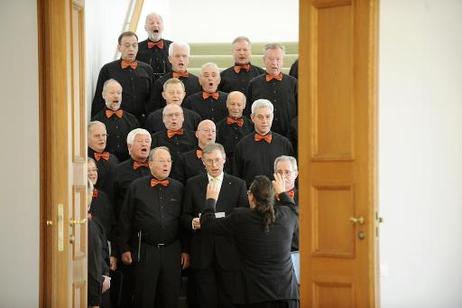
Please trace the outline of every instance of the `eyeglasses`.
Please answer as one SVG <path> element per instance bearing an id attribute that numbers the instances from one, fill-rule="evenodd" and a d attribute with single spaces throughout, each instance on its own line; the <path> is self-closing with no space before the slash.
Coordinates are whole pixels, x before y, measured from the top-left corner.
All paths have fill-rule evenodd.
<path id="1" fill-rule="evenodd" d="M 214 159 L 205 159 L 204 162 L 206 165 L 212 165 L 214 163 L 216 165 L 220 163 L 221 163 L 222 159 L 218 158 Z"/>
<path id="2" fill-rule="evenodd" d="M 289 176 L 295 171 L 287 170 L 277 170 L 276 173 L 282 176 Z"/>
<path id="3" fill-rule="evenodd" d="M 216 133 L 216 130 L 212 129 L 202 129 L 198 130 L 206 133 Z"/>

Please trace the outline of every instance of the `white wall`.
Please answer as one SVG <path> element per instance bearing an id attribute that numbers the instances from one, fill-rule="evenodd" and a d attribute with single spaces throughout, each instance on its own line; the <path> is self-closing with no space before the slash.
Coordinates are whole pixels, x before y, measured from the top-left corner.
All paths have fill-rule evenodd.
<path id="1" fill-rule="evenodd" d="M 1 69 L 0 80 L 1 105 L 0 120 L 0 138 L 2 145 L 0 152 L 1 171 L 0 176 L 0 240 L 1 246 L 0 269 L 0 307 L 23 308 L 38 307 L 39 295 L 39 150 L 38 115 L 38 51 L 36 46 L 37 38 L 37 15 L 36 0 L 0 1 L 0 40 L 2 44 L 0 51 L 0 65 Z"/>
<path id="2" fill-rule="evenodd" d="M 287 0 L 283 1 L 277 0 L 237 0 L 231 1 L 199 0 L 195 1 L 185 0 L 160 0 L 158 1 L 146 1 L 138 29 L 138 33 L 144 40 L 147 36 L 143 28 L 145 17 L 148 13 L 154 11 L 160 13 L 163 17 L 165 25 L 165 38 L 190 42 L 229 42 L 239 35 L 246 35 L 253 41 L 298 41 L 298 0 Z"/>
<path id="3" fill-rule="evenodd" d="M 435 307 L 441 308 L 462 307 L 462 241 L 459 237 L 462 233 L 462 46 L 462 2 L 458 0 L 382 0 L 380 7 L 380 86 L 379 187 L 381 213 L 386 221 L 381 227 L 380 246 L 382 268 L 381 287 L 381 298 L 382 308 Z"/>

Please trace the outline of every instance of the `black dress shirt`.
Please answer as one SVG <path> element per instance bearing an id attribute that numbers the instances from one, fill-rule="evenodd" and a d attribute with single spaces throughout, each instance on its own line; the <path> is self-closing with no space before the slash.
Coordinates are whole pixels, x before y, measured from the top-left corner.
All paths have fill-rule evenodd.
<path id="1" fill-rule="evenodd" d="M 251 111 L 251 106 L 254 101 L 258 99 L 266 99 L 270 100 L 274 107 L 274 117 L 271 130 L 289 138 L 290 122 L 297 114 L 297 101 L 298 93 L 297 80 L 291 76 L 284 74 L 281 81 L 274 79 L 270 81 L 266 81 L 266 75 L 261 75 L 251 80 L 249 84 L 247 99 L 250 103 L 246 105 L 246 110 L 245 114 L 249 115 Z"/>
<path id="2" fill-rule="evenodd" d="M 290 68 L 289 75 L 293 77 L 298 79 L 298 64 L 299 60 L 297 59 L 291 66 Z"/>
<path id="3" fill-rule="evenodd" d="M 98 217 L 99 220 L 104 229 L 104 231 L 108 240 L 112 240 L 112 233 L 115 222 L 114 212 L 112 204 L 107 194 L 103 191 L 95 189 L 93 195 L 92 200 L 89 211 L 92 215 Z"/>
<path id="4" fill-rule="evenodd" d="M 202 173 L 206 173 L 205 167 L 201 158 L 198 158 L 196 153 L 197 149 L 181 154 L 177 164 L 176 164 L 171 176 L 176 179 L 183 183 L 186 183 L 187 179 L 194 176 Z"/>
<path id="5" fill-rule="evenodd" d="M 224 147 L 226 155 L 226 161 L 225 168 L 226 172 L 232 174 L 233 170 L 233 160 L 235 148 L 238 142 L 245 136 L 250 133 L 254 132 L 254 127 L 252 122 L 248 118 L 244 116 L 244 123 L 242 127 L 240 127 L 236 124 L 227 124 L 227 118 L 223 119 L 216 125 L 217 131 L 217 135 L 216 142 L 221 144 Z"/>
<path id="6" fill-rule="evenodd" d="M 226 101 L 228 93 L 218 91 L 219 95 L 218 99 L 216 100 L 211 97 L 203 100 L 202 91 L 189 96 L 185 99 L 183 103 L 183 107 L 190 109 L 196 112 L 200 115 L 202 119 L 209 119 L 216 123 L 226 117 L 228 113 L 226 106 Z"/>
<path id="7" fill-rule="evenodd" d="M 264 175 L 271 179 L 273 178 L 274 168 L 274 160 L 281 155 L 293 155 L 293 149 L 290 141 L 286 138 L 276 133 L 272 132 L 272 140 L 270 144 L 265 141 L 255 141 L 253 133 L 246 136 L 237 144 L 234 154 L 234 175 L 239 177 L 245 180 L 249 187 L 255 176 L 260 175 Z"/>
<path id="8" fill-rule="evenodd" d="M 169 149 L 173 164 L 172 167 L 173 169 L 179 158 L 181 154 L 192 150 L 197 147 L 197 139 L 194 132 L 184 129 L 182 135 L 176 135 L 169 138 L 166 130 L 158 132 L 152 135 L 151 149 L 160 146 L 165 146 Z"/>
<path id="9" fill-rule="evenodd" d="M 165 130 L 166 128 L 163 122 L 163 108 L 155 111 L 150 114 L 147 118 L 145 124 L 145 129 L 149 131 L 152 134 L 161 131 Z M 196 131 L 198 125 L 202 119 L 201 119 L 200 115 L 195 112 L 191 110 L 186 108 L 182 108 L 183 110 L 183 118 L 184 116 L 183 128 L 192 131 Z"/>
<path id="10" fill-rule="evenodd" d="M 114 182 L 113 186 L 114 194 L 113 201 L 114 207 L 114 211 L 117 220 L 119 217 L 119 213 L 121 208 L 129 185 L 135 180 L 141 177 L 151 174 L 149 167 L 139 167 L 136 171 L 133 167 L 135 161 L 131 158 L 117 165 L 114 174 Z"/>
<path id="11" fill-rule="evenodd" d="M 96 120 L 101 122 L 105 124 L 108 136 L 107 137 L 107 143 L 106 150 L 115 155 L 119 158 L 119 161 L 123 161 L 129 158 L 127 143 L 126 139 L 129 132 L 134 129 L 140 127 L 140 125 L 136 117 L 132 114 L 128 112 L 124 111 L 121 118 L 117 117 L 114 113 L 109 119 L 105 114 L 107 107 L 96 114 L 92 119 L 92 122 Z"/>
<path id="12" fill-rule="evenodd" d="M 99 74 L 95 93 L 92 105 L 91 115 L 94 116 L 101 110 L 105 109 L 105 102 L 102 96 L 102 93 L 104 82 L 111 78 L 117 80 L 121 85 L 123 90 L 122 95 L 122 100 L 121 109 L 125 110 L 130 113 L 136 116 L 141 125 L 143 125 L 146 114 L 146 107 L 150 100 L 153 85 L 152 76 L 152 68 L 144 62 L 137 61 L 139 62 L 135 70 L 130 67 L 123 69 L 121 67 L 121 59 L 105 64 L 101 69 Z"/>
<path id="13" fill-rule="evenodd" d="M 251 65 L 248 71 L 241 69 L 239 73 L 236 73 L 233 66 L 226 69 L 220 73 L 221 77 L 221 81 L 219 86 L 219 90 L 228 93 L 232 91 L 239 91 L 243 93 L 243 94 L 247 96 L 247 90 L 250 80 L 262 74 L 265 74 L 265 70 L 257 66 Z M 250 104 L 253 102 L 247 102 Z"/>
<path id="14" fill-rule="evenodd" d="M 166 102 L 162 95 L 164 83 L 169 79 L 173 77 L 173 72 L 168 72 L 162 76 L 154 82 L 154 86 L 151 103 L 148 109 L 148 112 L 151 112 L 161 108 L 165 107 Z M 183 83 L 185 87 L 185 91 L 186 93 L 185 98 L 189 96 L 202 90 L 201 86 L 200 86 L 198 77 L 191 73 L 187 73 L 190 75 L 187 77 L 178 77 Z"/>
<path id="15" fill-rule="evenodd" d="M 137 233 L 141 231 L 141 241 L 148 244 L 155 245 L 168 245 L 180 239 L 181 223 L 180 221 L 182 209 L 183 184 L 171 178 L 168 178 L 169 182 L 168 186 L 157 185 L 153 187 L 151 185 L 152 176 L 146 176 L 132 182 L 127 191 L 127 195 L 120 213 L 119 226 L 119 244 L 120 252 L 133 251 L 137 248 L 132 246 L 133 240 L 140 240 Z"/>
<path id="16" fill-rule="evenodd" d="M 119 163 L 119 159 L 114 155 L 110 153 L 109 155 L 109 159 L 105 160 L 101 157 L 98 161 L 95 156 L 95 151 L 88 147 L 88 157 L 94 159 L 96 163 L 96 166 L 98 170 L 98 179 L 95 188 L 102 190 L 111 198 L 113 193 L 113 181 L 112 181 L 114 174 L 116 168 Z"/>
<path id="17" fill-rule="evenodd" d="M 154 80 L 158 78 L 162 75 L 172 70 L 171 64 L 168 59 L 168 50 L 170 45 L 173 41 L 163 39 L 164 45 L 162 49 L 156 47 L 148 48 L 148 43 L 149 39 L 143 41 L 138 44 L 138 52 L 136 58 L 138 60 L 148 64 L 152 69 Z"/>

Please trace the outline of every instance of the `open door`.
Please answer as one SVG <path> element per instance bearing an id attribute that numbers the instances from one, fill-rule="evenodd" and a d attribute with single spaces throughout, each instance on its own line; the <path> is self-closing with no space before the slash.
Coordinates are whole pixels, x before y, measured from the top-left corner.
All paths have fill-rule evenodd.
<path id="1" fill-rule="evenodd" d="M 378 0 L 300 0 L 300 61 L 299 80 L 300 101 L 299 141 L 301 216 L 301 291 L 302 307 L 351 308 L 376 307 L 378 302 L 377 285 L 376 189 L 377 107 L 376 93 L 377 59 L 377 26 Z"/>
<path id="2" fill-rule="evenodd" d="M 87 247 L 86 154 L 87 150 L 86 139 L 86 120 L 84 58 L 84 2 L 77 0 L 44 0 L 38 2 L 40 69 L 40 115 L 41 189 L 41 260 L 40 307 L 87 307 Z"/>

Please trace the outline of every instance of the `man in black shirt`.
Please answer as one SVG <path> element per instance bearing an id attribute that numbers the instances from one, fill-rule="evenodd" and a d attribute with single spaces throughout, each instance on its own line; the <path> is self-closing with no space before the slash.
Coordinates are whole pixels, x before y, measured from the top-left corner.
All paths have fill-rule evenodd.
<path id="1" fill-rule="evenodd" d="M 105 107 L 105 102 L 102 96 L 104 82 L 109 79 L 113 78 L 119 82 L 124 90 L 123 92 L 121 109 L 131 113 L 136 116 L 140 124 L 143 126 L 146 114 L 146 107 L 151 98 L 152 86 L 152 69 L 148 64 L 135 60 L 138 50 L 138 38 L 134 32 L 128 31 L 123 33 L 119 36 L 118 43 L 118 49 L 121 54 L 121 59 L 105 64 L 101 69 L 99 74 L 95 93 L 92 104 L 91 115 L 93 116 Z"/>
<path id="2" fill-rule="evenodd" d="M 218 66 L 214 63 L 207 63 L 202 65 L 199 77 L 199 81 L 201 85 L 202 91 L 189 96 L 185 100 L 183 106 L 196 112 L 200 115 L 202 119 L 209 119 L 218 124 L 218 122 L 227 116 L 226 101 L 227 93 L 217 90 L 220 80 L 220 76 Z"/>
<path id="3" fill-rule="evenodd" d="M 115 170 L 113 179 L 114 201 L 114 208 L 115 218 L 118 222 L 120 218 L 120 211 L 130 184 L 137 179 L 146 176 L 150 174 L 148 163 L 148 157 L 151 145 L 151 136 L 148 131 L 138 128 L 131 131 L 127 137 L 127 142 L 130 158 L 117 166 Z M 132 303 L 134 282 L 133 275 L 133 268 L 124 264 L 119 262 L 118 269 L 123 277 L 120 298 L 121 307 L 133 307 L 133 301 Z M 120 231 L 119 226 L 116 226 L 116 234 Z"/>
<path id="4" fill-rule="evenodd" d="M 225 171 L 231 174 L 233 169 L 232 167 L 233 163 L 234 151 L 237 143 L 245 136 L 254 130 L 252 122 L 246 117 L 242 115 L 246 105 L 246 98 L 242 92 L 234 91 L 229 93 L 227 99 L 226 104 L 228 111 L 228 117 L 220 121 L 217 125 L 217 142 L 223 145 L 225 149 L 227 158 L 225 167 Z"/>
<path id="5" fill-rule="evenodd" d="M 178 105 L 174 104 L 168 104 L 163 110 L 163 119 L 166 129 L 158 132 L 152 135 L 152 143 L 151 147 L 153 148 L 161 146 L 165 146 L 169 149 L 173 164 L 174 167 L 181 154 L 197 148 L 197 139 L 193 131 L 187 130 L 183 128 L 183 121 L 184 121 L 182 108 Z"/>
<path id="6" fill-rule="evenodd" d="M 184 183 L 185 183 L 187 179 L 193 176 L 206 172 L 205 167 L 202 161 L 202 152 L 205 147 L 206 146 L 211 143 L 215 143 L 216 139 L 216 126 L 214 122 L 210 120 L 204 120 L 200 122 L 200 123 L 196 132 L 196 136 L 198 140 L 198 145 L 197 149 L 181 154 L 177 164 L 176 164 L 172 177 Z"/>
<path id="7" fill-rule="evenodd" d="M 96 184 L 95 188 L 106 192 L 110 197 L 113 194 L 112 179 L 115 169 L 119 163 L 118 157 L 106 151 L 107 137 L 107 133 L 105 124 L 99 121 L 92 121 L 88 123 L 87 130 L 88 153 L 88 157 L 93 158 L 96 162 L 99 176 L 99 180 Z"/>
<path id="8" fill-rule="evenodd" d="M 273 120 L 273 106 L 269 100 L 265 99 L 258 99 L 252 105 L 252 111 L 251 118 L 254 124 L 255 130 L 255 134 L 250 134 L 246 136 L 237 144 L 234 155 L 234 175 L 244 179 L 249 187 L 255 176 L 260 175 L 264 175 L 269 178 L 273 178 L 273 163 L 277 156 L 284 155 L 293 155 L 293 149 L 289 140 L 285 137 L 277 133 L 271 131 L 271 127 Z"/>
<path id="9" fill-rule="evenodd" d="M 119 161 L 123 161 L 129 158 L 128 150 L 126 142 L 126 137 L 130 131 L 140 126 L 136 117 L 132 114 L 120 108 L 122 101 L 122 88 L 119 82 L 114 79 L 109 79 L 104 83 L 102 95 L 105 101 L 106 108 L 97 113 L 92 119 L 105 123 L 108 134 L 107 139 L 107 150 L 118 157 Z"/>
<path id="10" fill-rule="evenodd" d="M 182 252 L 181 235 L 181 227 L 180 220 L 182 209 L 183 186 L 180 182 L 168 177 L 171 169 L 171 158 L 167 147 L 157 147 L 150 152 L 149 161 L 150 175 L 136 180 L 130 186 L 120 216 L 120 229 L 119 246 L 122 253 L 122 262 L 127 265 L 133 264 L 135 273 L 135 286 L 134 307 L 177 307 L 180 287 L 181 269 L 189 266 L 189 254 Z"/>
<path id="11" fill-rule="evenodd" d="M 175 104 L 181 107 L 185 94 L 185 88 L 183 83 L 180 79 L 176 78 L 169 78 L 163 85 L 163 90 L 162 95 L 165 100 L 167 105 L 170 104 Z M 148 116 L 146 120 L 145 127 L 150 133 L 154 133 L 165 130 L 166 128 L 163 122 L 163 107 L 153 112 Z M 183 128 L 193 131 L 195 131 L 201 119 L 200 115 L 195 112 L 191 110 L 186 108 L 182 108 L 183 112 L 184 119 Z"/>
<path id="12" fill-rule="evenodd" d="M 144 28 L 148 34 L 148 39 L 139 43 L 139 51 L 137 55 L 137 59 L 151 66 L 153 74 L 153 80 L 157 79 L 164 74 L 171 71 L 171 64 L 167 61 L 168 57 L 168 52 L 169 46 L 173 41 L 162 39 L 162 35 L 164 28 L 163 18 L 158 14 L 153 12 L 147 15 Z"/>
<path id="13" fill-rule="evenodd" d="M 274 164 L 274 173 L 281 175 L 284 181 L 285 188 L 285 192 L 294 200 L 297 212 L 299 208 L 298 195 L 298 191 L 295 185 L 296 180 L 298 176 L 298 172 L 297 161 L 294 156 L 281 155 L 275 159 Z M 297 221 L 295 228 L 292 240 L 291 251 L 299 251 L 299 229 Z"/>
<path id="14" fill-rule="evenodd" d="M 187 43 L 177 42 L 173 42 L 169 48 L 169 55 L 168 59 L 172 66 L 172 71 L 167 73 L 166 73 L 154 82 L 154 86 L 151 103 L 148 111 L 151 112 L 163 107 L 166 105 L 166 101 L 162 94 L 164 83 L 171 78 L 177 78 L 181 80 L 185 89 L 185 97 L 198 92 L 201 91 L 201 88 L 198 77 L 187 71 L 189 65 L 190 55 L 190 47 Z"/>
<path id="15" fill-rule="evenodd" d="M 297 114 L 297 99 L 298 93 L 297 80 L 291 76 L 282 73 L 281 70 L 283 66 L 284 51 L 282 46 L 278 44 L 267 44 L 265 47 L 264 57 L 263 57 L 266 69 L 266 75 L 261 75 L 251 80 L 249 84 L 247 99 L 252 102 L 258 99 L 268 99 L 274 105 L 274 118 L 272 126 L 272 130 L 288 138 L 289 138 L 290 122 Z M 244 114 L 249 114 L 250 108 L 249 105 Z"/>
<path id="16" fill-rule="evenodd" d="M 232 43 L 232 49 L 234 60 L 234 65 L 221 72 L 221 81 L 219 87 L 221 91 L 228 93 L 232 91 L 239 91 L 246 95 L 248 86 L 251 79 L 265 73 L 263 69 L 250 63 L 251 57 L 251 44 L 249 39 L 244 36 L 238 36 Z"/>

